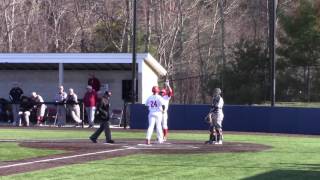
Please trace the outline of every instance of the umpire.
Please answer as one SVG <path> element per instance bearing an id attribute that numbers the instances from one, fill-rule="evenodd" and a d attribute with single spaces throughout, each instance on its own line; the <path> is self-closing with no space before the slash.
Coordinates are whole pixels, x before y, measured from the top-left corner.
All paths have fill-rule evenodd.
<path id="1" fill-rule="evenodd" d="M 103 131 L 105 132 L 106 142 L 107 143 L 114 143 L 114 142 L 111 138 L 110 124 L 109 120 L 110 116 L 109 110 L 110 106 L 110 100 L 111 92 L 107 91 L 103 94 L 97 105 L 96 112 L 96 118 L 100 120 L 100 126 L 89 138 L 93 143 L 97 143 L 97 140 L 100 135 L 102 132 Z"/>

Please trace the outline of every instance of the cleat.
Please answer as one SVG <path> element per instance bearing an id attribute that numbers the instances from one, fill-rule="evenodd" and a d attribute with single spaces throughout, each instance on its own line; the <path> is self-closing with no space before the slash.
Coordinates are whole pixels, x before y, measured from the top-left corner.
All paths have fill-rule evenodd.
<path id="1" fill-rule="evenodd" d="M 146 139 L 146 143 L 144 144 L 148 145 L 151 145 L 150 140 Z"/>
<path id="2" fill-rule="evenodd" d="M 222 145 L 224 143 L 222 141 L 218 141 L 218 142 L 213 143 L 217 145 Z"/>
<path id="3" fill-rule="evenodd" d="M 91 137 L 89 138 L 92 142 L 93 143 L 97 143 L 97 139 L 95 139 Z"/>
<path id="4" fill-rule="evenodd" d="M 81 126 L 83 125 L 81 123 L 77 123 L 72 127 L 76 127 Z"/>
<path id="5" fill-rule="evenodd" d="M 209 141 L 205 141 L 205 144 L 214 144 L 215 142 L 210 140 Z"/>
<path id="6" fill-rule="evenodd" d="M 114 142 L 114 140 L 107 140 L 106 143 L 108 143 L 113 144 Z"/>

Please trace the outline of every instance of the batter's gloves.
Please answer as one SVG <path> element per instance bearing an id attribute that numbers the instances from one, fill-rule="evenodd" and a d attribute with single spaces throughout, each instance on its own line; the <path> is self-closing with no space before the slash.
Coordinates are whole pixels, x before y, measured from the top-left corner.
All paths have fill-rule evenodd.
<path id="1" fill-rule="evenodd" d="M 170 86 L 169 80 L 166 80 L 165 82 L 165 86 L 167 87 L 171 87 Z"/>

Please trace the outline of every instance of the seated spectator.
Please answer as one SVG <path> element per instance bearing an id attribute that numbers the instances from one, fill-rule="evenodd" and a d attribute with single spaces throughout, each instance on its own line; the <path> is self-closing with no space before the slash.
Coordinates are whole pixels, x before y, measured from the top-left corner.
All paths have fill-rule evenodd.
<path id="1" fill-rule="evenodd" d="M 42 126 L 44 122 L 44 117 L 46 106 L 44 103 L 44 101 L 42 97 L 35 92 L 32 92 L 32 99 L 34 102 L 35 106 L 34 106 L 36 110 L 37 124 L 38 126 Z"/>
<path id="2" fill-rule="evenodd" d="M 29 119 L 31 112 L 33 108 L 34 103 L 33 103 L 32 99 L 26 96 L 22 96 L 21 101 L 20 109 L 19 114 L 19 121 L 17 126 L 22 126 L 22 119 L 23 121 L 24 119 L 24 123 L 23 123 L 25 126 L 29 126 L 30 125 L 30 121 Z"/>

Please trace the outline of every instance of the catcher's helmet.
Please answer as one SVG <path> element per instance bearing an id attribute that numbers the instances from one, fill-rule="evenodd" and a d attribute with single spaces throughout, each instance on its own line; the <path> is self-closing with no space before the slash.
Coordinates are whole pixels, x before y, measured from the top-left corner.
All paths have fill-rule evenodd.
<path id="1" fill-rule="evenodd" d="M 161 89 L 160 94 L 163 96 L 167 95 L 166 94 L 166 89 L 162 88 L 164 89 Z"/>
<path id="2" fill-rule="evenodd" d="M 153 86 L 152 88 L 152 92 L 155 94 L 160 92 L 160 90 L 158 86 Z"/>
<path id="3" fill-rule="evenodd" d="M 215 88 L 213 93 L 216 97 L 216 95 L 221 95 L 222 92 L 220 88 Z"/>

